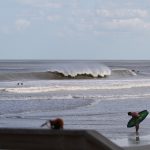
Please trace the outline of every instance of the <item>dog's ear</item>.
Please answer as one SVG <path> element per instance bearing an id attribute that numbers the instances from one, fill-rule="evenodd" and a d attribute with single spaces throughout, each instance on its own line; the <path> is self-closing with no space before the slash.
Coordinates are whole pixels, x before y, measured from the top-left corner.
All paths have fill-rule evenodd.
<path id="1" fill-rule="evenodd" d="M 40 126 L 41 127 L 42 127 L 46 125 L 47 125 L 47 121 Z"/>
<path id="2" fill-rule="evenodd" d="M 49 124 L 51 120 L 47 120 L 46 122 L 41 125 L 41 127 L 42 127 Z"/>

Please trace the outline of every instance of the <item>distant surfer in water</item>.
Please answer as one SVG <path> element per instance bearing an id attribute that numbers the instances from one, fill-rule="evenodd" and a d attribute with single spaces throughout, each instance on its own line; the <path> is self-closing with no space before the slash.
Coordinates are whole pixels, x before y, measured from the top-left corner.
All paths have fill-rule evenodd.
<path id="1" fill-rule="evenodd" d="M 136 119 L 140 116 L 138 112 L 128 112 L 128 115 L 131 116 L 133 116 L 131 117 Z M 139 127 L 139 123 L 135 124 L 136 133 L 137 131 L 138 133 Z"/>
<path id="2" fill-rule="evenodd" d="M 19 81 L 17 84 L 18 86 L 21 85 L 23 86 L 23 83 L 19 83 Z"/>
<path id="3" fill-rule="evenodd" d="M 63 129 L 64 124 L 63 119 L 59 118 L 57 118 L 53 120 L 49 120 L 47 121 L 43 124 L 40 126 L 42 127 L 46 125 L 48 128 L 53 129 Z"/>

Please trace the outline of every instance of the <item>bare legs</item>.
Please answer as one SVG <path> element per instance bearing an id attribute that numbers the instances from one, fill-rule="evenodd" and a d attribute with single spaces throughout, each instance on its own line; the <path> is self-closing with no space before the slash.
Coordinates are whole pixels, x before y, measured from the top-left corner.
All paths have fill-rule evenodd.
<path id="1" fill-rule="evenodd" d="M 137 133 L 139 129 L 139 124 L 138 123 L 135 127 L 136 131 Z"/>

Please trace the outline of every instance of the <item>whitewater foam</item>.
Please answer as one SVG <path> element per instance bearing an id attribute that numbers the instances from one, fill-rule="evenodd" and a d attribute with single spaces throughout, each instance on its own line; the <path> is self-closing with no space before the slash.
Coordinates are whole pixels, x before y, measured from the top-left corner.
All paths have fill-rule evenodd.
<path id="1" fill-rule="evenodd" d="M 30 82 L 24 82 L 24 85 L 26 86 L 16 86 L 12 87 L 0 88 L 0 92 L 4 92 L 21 93 L 41 93 L 45 92 L 64 91 L 78 91 L 97 90 L 114 90 L 134 88 L 143 87 L 150 87 L 150 80 L 146 79 L 141 79 L 136 80 L 68 80 L 57 80 L 57 82 L 47 81 L 47 85 L 43 85 L 40 81 L 38 83 L 37 81 L 33 82 L 31 82 L 35 84 L 31 86 L 29 83 Z"/>
<path id="2" fill-rule="evenodd" d="M 74 64 L 76 65 L 70 64 L 66 64 L 62 66 L 62 65 L 60 66 L 59 64 L 58 66 L 56 65 L 50 68 L 49 72 L 57 72 L 61 73 L 65 76 L 68 76 L 75 77 L 79 75 L 90 75 L 94 77 L 99 77 L 97 76 L 103 77 L 111 75 L 111 71 L 110 68 L 105 65 L 101 64 L 87 64 L 81 63 L 83 64 L 79 63 L 81 64 Z"/>

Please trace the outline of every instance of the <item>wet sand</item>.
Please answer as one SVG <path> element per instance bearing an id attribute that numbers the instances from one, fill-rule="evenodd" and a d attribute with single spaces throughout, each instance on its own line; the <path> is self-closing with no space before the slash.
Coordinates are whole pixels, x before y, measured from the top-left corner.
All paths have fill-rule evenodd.
<path id="1" fill-rule="evenodd" d="M 125 150 L 150 150 L 150 145 L 145 145 L 143 146 L 136 146 L 132 147 L 134 146 L 130 147 L 124 147 Z"/>
<path id="2" fill-rule="evenodd" d="M 126 150 L 149 150 L 150 148 L 150 135 L 142 135 L 134 133 L 131 133 L 128 138 L 120 139 L 112 140 L 113 142 L 121 147 L 122 147 Z"/>

